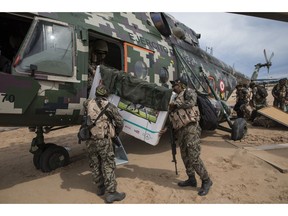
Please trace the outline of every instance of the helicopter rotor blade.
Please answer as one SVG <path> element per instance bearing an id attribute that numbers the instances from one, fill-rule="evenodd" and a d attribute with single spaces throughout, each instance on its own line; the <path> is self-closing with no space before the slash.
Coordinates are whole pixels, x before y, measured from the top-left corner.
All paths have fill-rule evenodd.
<path id="1" fill-rule="evenodd" d="M 267 63 L 269 62 L 267 56 L 265 48 L 264 50 L 264 56 Z"/>
<path id="2" fill-rule="evenodd" d="M 269 59 L 269 63 L 271 63 L 271 60 L 274 55 L 274 53 L 273 51 Z"/>

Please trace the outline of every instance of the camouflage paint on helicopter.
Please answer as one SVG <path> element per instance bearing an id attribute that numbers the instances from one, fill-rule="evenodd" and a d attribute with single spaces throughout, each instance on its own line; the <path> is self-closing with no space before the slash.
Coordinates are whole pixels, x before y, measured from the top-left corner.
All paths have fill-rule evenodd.
<path id="1" fill-rule="evenodd" d="M 167 14 L 163 13 L 82 13 L 73 16 L 77 19 L 74 20 L 70 13 L 69 14 L 61 13 L 56 15 L 44 14 L 47 16 L 53 17 L 70 23 L 76 23 L 88 28 L 106 35 L 129 43 L 141 47 L 146 48 L 150 55 L 154 53 L 152 62 L 150 60 L 150 66 L 146 65 L 152 73 L 148 72 L 150 76 L 150 81 L 157 83 L 159 79 L 154 79 L 153 75 L 157 76 L 162 66 L 167 69 L 170 77 L 173 78 L 180 75 L 176 73 L 175 54 L 172 46 L 178 46 L 186 49 L 191 57 L 198 66 L 202 65 L 206 71 L 210 73 L 211 78 L 215 80 L 216 92 L 220 86 L 220 81 L 224 82 L 225 90 L 225 94 L 224 101 L 228 98 L 236 85 L 236 79 L 233 75 L 233 68 L 220 61 L 199 48 L 198 36 L 194 31 Z M 185 34 L 184 38 L 180 39 L 173 34 L 173 27 L 180 27 Z M 161 25 L 160 29 L 166 28 L 167 35 L 161 35 L 155 25 Z M 137 55 L 142 55 L 140 49 L 134 49 L 135 52 L 139 52 L 139 54 L 130 54 L 132 58 L 137 58 Z M 128 72 L 133 72 L 133 66 L 131 62 L 131 66 L 126 66 Z M 147 61 L 148 57 L 143 57 L 143 62 Z M 193 70 L 194 74 L 199 70 Z M 128 65 L 130 59 L 127 59 Z"/>
<path id="2" fill-rule="evenodd" d="M 19 125 L 38 125 L 42 122 L 46 125 L 62 125 L 80 123 L 81 118 L 78 114 L 83 114 L 82 102 L 87 96 L 86 86 L 88 78 L 89 40 L 90 34 L 97 34 L 102 39 L 114 39 L 121 47 L 121 69 L 122 69 L 148 81 L 170 86 L 169 80 L 175 79 L 183 73 L 194 74 L 201 79 L 197 67 L 202 66 L 209 74 L 217 93 L 225 100 L 229 97 L 236 84 L 236 79 L 233 75 L 232 68 L 203 51 L 199 48 L 198 35 L 192 30 L 169 15 L 162 13 L 42 13 L 34 14 L 24 14 L 31 18 L 31 26 L 23 42 L 16 58 L 12 72 L 15 82 L 19 79 L 24 77 L 31 82 L 40 84 L 37 97 L 26 96 L 25 102 L 30 109 L 23 109 L 23 103 L 21 97 L 17 95 L 15 102 L 22 111 L 14 111 L 20 114 L 26 110 L 25 115 L 19 117 Z M 9 101 L 3 100 L 1 107 L 1 111 L 5 116 L 0 115 L 3 120 L 2 124 L 8 124 L 9 120 L 8 109 L 11 105 Z M 181 55 L 191 67 L 192 71 L 182 71 L 181 66 L 177 61 L 175 49 L 179 50 Z M 43 40 L 47 39 L 45 46 L 50 47 L 40 52 L 36 39 Z M 176 37 L 173 32 L 175 26 L 185 33 L 182 38 Z M 12 91 L 1 86 L 1 95 L 15 95 Z M 163 70 L 167 72 L 165 79 L 166 83 L 161 82 L 160 74 Z M 38 66 L 34 73 L 30 68 L 30 64 Z M 219 87 L 221 82 L 225 89 L 220 95 Z M 45 29 L 46 35 L 41 34 L 40 29 Z M 9 81 L 11 86 L 18 85 L 13 81 Z M 41 115 L 41 122 L 34 116 Z M 6 82 L 4 77 L 0 82 Z"/>

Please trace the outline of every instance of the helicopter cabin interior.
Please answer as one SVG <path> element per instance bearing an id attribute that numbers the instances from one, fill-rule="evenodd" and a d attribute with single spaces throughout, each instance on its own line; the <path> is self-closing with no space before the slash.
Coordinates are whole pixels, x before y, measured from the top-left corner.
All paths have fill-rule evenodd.
<path id="1" fill-rule="evenodd" d="M 0 71 L 8 73 L 10 73 L 11 65 L 13 61 L 13 59 L 18 51 L 23 40 L 32 22 L 32 19 L 27 19 L 29 18 L 15 16 L 7 13 L 0 13 L 0 27 L 1 31 L 0 38 Z"/>

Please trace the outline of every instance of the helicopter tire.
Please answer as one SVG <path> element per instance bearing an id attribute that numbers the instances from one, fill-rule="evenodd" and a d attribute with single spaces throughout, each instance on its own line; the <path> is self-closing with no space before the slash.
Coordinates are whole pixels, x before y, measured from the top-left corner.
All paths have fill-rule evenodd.
<path id="1" fill-rule="evenodd" d="M 69 161 L 69 154 L 67 150 L 64 147 L 55 145 L 57 146 L 51 146 L 46 149 L 42 154 L 40 158 L 40 167 L 43 172 L 49 172 L 58 168 L 61 167 L 68 165 Z"/>
<path id="2" fill-rule="evenodd" d="M 234 122 L 232 126 L 231 139 L 235 141 L 237 140 L 241 140 L 247 133 L 247 123 L 244 118 L 237 118 Z"/>
<path id="3" fill-rule="evenodd" d="M 37 149 L 35 153 L 33 153 L 33 163 L 36 169 L 40 169 L 41 168 L 40 165 L 40 158 L 43 152 L 48 148 L 52 146 L 56 146 L 57 145 L 52 143 L 48 143 L 43 145 L 42 145 Z"/>

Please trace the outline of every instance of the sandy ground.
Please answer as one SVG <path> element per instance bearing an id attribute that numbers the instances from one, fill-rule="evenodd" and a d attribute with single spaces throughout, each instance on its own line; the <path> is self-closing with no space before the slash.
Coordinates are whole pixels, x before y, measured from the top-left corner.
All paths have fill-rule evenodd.
<path id="1" fill-rule="evenodd" d="M 197 191 L 202 184 L 197 176 L 198 188 L 178 188 L 177 182 L 186 178 L 185 170 L 177 147 L 177 163 L 179 175 L 175 174 L 174 165 L 171 161 L 172 159 L 169 138 L 169 134 L 164 134 L 158 145 L 152 146 L 125 134 L 121 135 L 122 142 L 128 154 L 129 162 L 128 164 L 118 166 L 116 170 L 119 191 L 127 192 L 126 198 L 118 203 L 125 204 L 210 204 L 288 204 L 288 173 L 283 173 L 267 162 L 255 156 L 249 148 L 269 145 L 288 144 L 288 127 L 269 128 L 255 127 L 248 124 L 249 129 L 246 138 L 240 141 L 231 141 L 229 133 L 218 130 L 202 133 L 202 152 L 201 156 L 214 183 L 208 195 L 203 197 L 197 196 Z M 53 131 L 45 135 L 45 142 L 54 143 L 70 148 L 71 162 L 68 166 L 56 170 L 50 173 L 42 173 L 33 166 L 32 155 L 29 151 L 31 141 L 35 135 L 26 128 L 19 128 L 0 132 L 0 203 L 27 204 L 35 203 L 70 204 L 104 204 L 104 199 L 95 194 L 95 187 L 91 182 L 91 173 L 89 167 L 84 143 L 78 145 L 76 136 L 78 125 L 57 131 Z M 274 154 L 284 160 L 288 158 L 288 148 Z"/>

